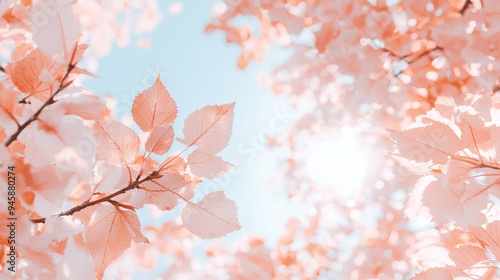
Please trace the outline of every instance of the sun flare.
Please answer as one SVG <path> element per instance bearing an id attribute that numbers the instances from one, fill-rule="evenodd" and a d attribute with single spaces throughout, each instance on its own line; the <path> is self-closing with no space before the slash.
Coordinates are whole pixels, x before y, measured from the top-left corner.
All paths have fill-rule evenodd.
<path id="1" fill-rule="evenodd" d="M 352 136 L 344 136 L 330 141 L 323 141 L 309 148 L 306 160 L 306 171 L 308 176 L 312 179 L 321 184 L 333 186 L 343 193 L 350 193 L 354 190 L 358 189 L 361 185 L 367 168 L 367 154 L 356 139 Z"/>

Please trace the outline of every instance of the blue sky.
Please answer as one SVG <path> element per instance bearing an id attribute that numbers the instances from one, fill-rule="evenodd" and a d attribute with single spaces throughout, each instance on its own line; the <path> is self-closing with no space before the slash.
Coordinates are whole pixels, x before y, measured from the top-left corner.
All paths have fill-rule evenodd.
<path id="1" fill-rule="evenodd" d="M 275 96 L 266 88 L 257 83 L 258 73 L 270 71 L 288 55 L 280 50 L 271 49 L 267 61 L 260 63 L 253 63 L 244 71 L 237 69 L 236 64 L 239 53 L 237 46 L 227 45 L 222 32 L 206 34 L 203 31 L 211 16 L 210 11 L 214 1 L 183 1 L 183 11 L 177 15 L 168 14 L 169 1 L 159 1 L 160 9 L 164 15 L 162 22 L 152 33 L 139 36 L 131 39 L 152 38 L 152 48 L 144 50 L 136 48 L 133 43 L 124 48 L 114 47 L 110 55 L 99 60 L 98 78 L 85 80 L 85 85 L 99 96 L 112 95 L 122 102 L 120 117 L 129 114 L 132 101 L 131 96 L 135 96 L 140 88 L 144 89 L 154 82 L 154 72 L 160 71 L 164 83 L 177 103 L 179 113 L 174 128 L 177 136 L 181 135 L 183 121 L 190 112 L 209 104 L 222 104 L 236 102 L 233 135 L 229 145 L 221 154 L 225 159 L 238 166 L 226 176 L 215 181 L 203 183 L 198 187 L 201 193 L 222 187 L 228 197 L 236 201 L 239 208 L 239 216 L 242 229 L 223 239 L 224 243 L 231 244 L 249 233 L 266 237 L 271 242 L 275 242 L 288 218 L 296 207 L 289 205 L 283 192 L 284 185 L 269 182 L 276 171 L 283 168 L 277 160 L 284 155 L 278 151 L 272 151 L 266 148 L 261 151 L 252 148 L 250 141 L 264 131 L 269 132 L 270 123 L 284 112 L 292 112 L 285 101 Z M 179 209 L 175 209 L 165 216 L 167 219 L 179 214 Z M 153 223 L 151 219 L 144 218 L 144 224 Z"/>

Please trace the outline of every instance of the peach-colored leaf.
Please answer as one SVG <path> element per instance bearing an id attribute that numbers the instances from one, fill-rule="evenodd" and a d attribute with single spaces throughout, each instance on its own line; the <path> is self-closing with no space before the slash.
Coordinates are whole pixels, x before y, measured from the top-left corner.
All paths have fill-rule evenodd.
<path id="1" fill-rule="evenodd" d="M 486 243 L 488 247 L 495 257 L 498 259 L 500 258 L 500 221 L 497 220 L 487 224 L 485 228 L 478 226 L 472 226 L 468 228 L 473 235 L 478 239 Z"/>
<path id="2" fill-rule="evenodd" d="M 444 247 L 440 246 L 429 246 L 420 250 L 411 257 L 425 268 L 430 268 L 443 267 L 452 266 L 454 265 L 453 261 L 449 258 L 448 254 L 448 250 Z"/>
<path id="3" fill-rule="evenodd" d="M 97 159 L 102 159 L 114 164 L 122 163 L 126 164 L 133 161 L 139 150 L 140 140 L 138 135 L 133 130 L 119 122 L 110 120 L 102 121 L 95 124 L 94 128 L 97 138 L 97 142 L 96 149 Z"/>
<path id="4" fill-rule="evenodd" d="M 433 221 L 439 224 L 446 223 L 450 221 L 456 220 L 460 220 L 463 215 L 463 205 L 460 200 L 460 197 L 456 194 L 449 188 L 445 186 L 440 185 L 438 181 L 433 181 L 428 185 L 423 194 L 422 202 L 425 206 L 429 208 L 430 212 L 433 217 Z"/>
<path id="5" fill-rule="evenodd" d="M 171 156 L 167 158 L 159 165 L 162 166 L 161 171 L 170 172 L 174 172 L 183 173 L 186 171 L 187 165 L 186 161 L 181 157 L 177 156 Z"/>
<path id="6" fill-rule="evenodd" d="M 42 98 L 46 98 L 51 92 L 55 91 L 57 86 L 65 71 L 65 65 L 53 61 L 48 57 L 39 49 L 35 49 L 18 61 L 7 66 L 6 71 L 12 81 L 20 91 Z"/>
<path id="7" fill-rule="evenodd" d="M 7 120 L 13 121 L 17 121 L 15 114 L 15 110 L 17 106 L 19 93 L 11 88 L 7 88 L 2 84 L 0 84 L 0 121 L 5 124 L 7 123 Z"/>
<path id="8" fill-rule="evenodd" d="M 230 103 L 232 104 L 207 106 L 195 111 L 189 115 L 185 121 L 183 131 L 184 135 L 184 139 L 177 139 L 181 142 L 188 146 L 196 146 L 200 149 L 206 152 L 216 154 L 228 145 L 231 134 L 233 118 L 234 116 L 234 103 Z"/>
<path id="9" fill-rule="evenodd" d="M 188 156 L 187 162 L 189 166 L 191 172 L 195 175 L 199 177 L 203 177 L 211 179 L 218 177 L 224 174 L 231 166 L 231 165 L 218 156 L 210 153 L 206 153 L 198 148 Z"/>
<path id="10" fill-rule="evenodd" d="M 428 270 L 420 273 L 416 275 L 412 278 L 410 279 L 417 280 L 432 280 L 436 279 L 445 280 L 452 280 L 453 276 L 448 269 L 449 268 L 432 268 Z"/>
<path id="11" fill-rule="evenodd" d="M 194 184 L 189 180 L 188 180 L 178 173 L 166 173 L 163 177 L 146 182 L 141 185 L 140 189 L 135 192 L 131 199 L 131 203 L 138 208 L 142 207 L 146 204 L 152 204 L 163 210 L 170 210 L 177 205 L 181 198 L 185 200 L 191 199 L 194 194 L 193 190 Z"/>
<path id="12" fill-rule="evenodd" d="M 449 255 L 451 260 L 455 263 L 456 267 L 462 269 L 466 269 L 480 262 L 487 260 L 486 254 L 484 249 L 479 247 L 468 245 L 470 246 L 462 246 L 458 248 L 454 247 L 449 249 Z"/>
<path id="13" fill-rule="evenodd" d="M 90 252 L 95 264 L 95 269 L 98 279 L 102 279 L 105 269 L 127 249 L 131 246 L 131 241 L 149 243 L 148 239 L 141 234 L 140 227 L 140 222 L 135 212 L 124 210 L 111 205 L 102 205 L 96 211 L 95 216 L 88 226 L 86 232 L 86 244 L 87 248 Z"/>
<path id="14" fill-rule="evenodd" d="M 431 160 L 435 163 L 443 164 L 447 162 L 449 156 L 452 156 L 461 149 L 462 145 L 458 137 L 449 126 L 439 122 L 436 122 L 432 124 L 424 127 L 413 128 L 405 131 L 390 130 L 392 139 L 397 143 L 397 148 L 400 155 L 416 162 L 426 162 Z"/>
<path id="15" fill-rule="evenodd" d="M 225 197 L 224 193 L 221 190 L 207 195 L 198 203 L 188 203 L 184 208 L 182 212 L 182 219 L 186 228 L 198 236 L 204 239 L 222 237 L 229 233 L 237 230 L 241 227 L 238 220 L 236 204 L 231 200 Z"/>
<path id="16" fill-rule="evenodd" d="M 117 190 L 117 188 L 122 188 L 128 184 L 128 177 L 123 167 L 119 167 L 114 165 L 110 165 L 103 161 L 98 161 L 95 167 L 95 175 L 94 180 L 95 186 L 93 190 L 94 192 L 105 193 L 110 193 Z"/>
<path id="17" fill-rule="evenodd" d="M 163 125 L 168 125 L 172 124 L 177 115 L 178 110 L 175 102 L 168 91 L 163 84 L 159 75 L 154 84 L 149 88 L 144 91 L 135 98 L 132 108 L 132 115 L 134 120 L 143 131 L 150 131 L 156 127 Z"/>
<path id="18" fill-rule="evenodd" d="M 174 138 L 174 132 L 171 125 L 165 125 L 163 126 L 155 127 L 149 136 L 146 142 L 145 147 L 146 151 L 157 154 L 162 155 L 167 152 L 170 148 L 173 142 Z"/>
<path id="19" fill-rule="evenodd" d="M 63 164 L 77 172 L 82 180 L 89 180 L 92 173 L 92 162 L 96 152 L 95 148 L 96 142 L 91 129 L 80 121 L 72 116 L 64 116 L 59 110 L 45 110 L 38 116 L 38 121 L 29 126 L 19 135 L 18 140 L 26 145 L 25 150 L 24 161 L 31 165 L 40 167 L 46 165 Z M 82 153 L 82 147 L 86 149 Z"/>
<path id="20" fill-rule="evenodd" d="M 44 0 L 39 0 L 32 8 L 32 24 L 33 40 L 42 51 L 49 56 L 51 56 L 62 53 L 66 55 L 71 52 L 71 48 L 75 43 L 80 34 L 79 24 L 73 13 L 72 7 L 71 5 L 72 1 Z"/>
<path id="21" fill-rule="evenodd" d="M 70 98 L 60 98 L 55 106 L 62 109 L 65 114 L 72 114 L 80 117 L 87 120 L 98 120 L 102 118 L 107 112 L 106 106 L 104 100 L 100 99 L 95 96 L 87 95 L 79 95 L 81 96 Z"/>

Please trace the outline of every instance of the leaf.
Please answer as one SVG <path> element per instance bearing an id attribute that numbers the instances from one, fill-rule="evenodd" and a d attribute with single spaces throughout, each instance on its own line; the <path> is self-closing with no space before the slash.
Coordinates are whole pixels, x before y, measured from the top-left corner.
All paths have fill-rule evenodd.
<path id="1" fill-rule="evenodd" d="M 227 172 L 232 165 L 223 160 L 221 157 L 208 153 L 206 153 L 199 149 L 197 149 L 188 156 L 187 161 L 188 164 L 192 173 L 197 176 L 212 179 L 220 176 Z"/>
<path id="2" fill-rule="evenodd" d="M 80 95 L 80 96 L 69 98 L 63 98 L 59 99 L 55 106 L 62 109 L 65 114 L 72 114 L 80 117 L 86 120 L 100 120 L 107 113 L 107 109 L 104 100 L 100 99 L 95 96 L 87 95 Z"/>
<path id="3" fill-rule="evenodd" d="M 66 171 L 69 169 L 77 172 L 81 179 L 90 181 L 93 166 L 92 162 L 95 156 L 96 150 L 95 151 L 96 140 L 90 128 L 77 119 L 72 116 L 64 116 L 61 111 L 51 110 L 45 110 L 38 116 L 38 121 L 29 126 L 19 135 L 18 140 L 26 145 L 25 150 L 24 161 L 31 165 L 40 167 L 48 164 L 52 166 L 54 165 L 65 166 Z"/>
<path id="4" fill-rule="evenodd" d="M 12 81 L 21 92 L 29 93 L 29 96 L 34 95 L 39 98 L 46 99 L 57 87 L 64 74 L 66 67 L 62 64 L 53 61 L 48 57 L 39 49 L 35 49 L 15 63 L 9 64 L 6 70 Z"/>
<path id="5" fill-rule="evenodd" d="M 163 172 L 175 172 L 182 173 L 186 172 L 187 165 L 185 161 L 182 157 L 176 156 L 171 156 L 167 158 L 166 157 L 165 161 L 160 164 L 162 173 Z"/>
<path id="6" fill-rule="evenodd" d="M 222 191 L 217 191 L 207 195 L 198 203 L 187 203 L 182 212 L 182 219 L 186 228 L 196 235 L 204 239 L 213 238 L 220 238 L 231 232 L 235 231 L 241 228 L 237 216 L 237 208 L 233 200 L 227 199 Z"/>
<path id="7" fill-rule="evenodd" d="M 146 142 L 145 147 L 146 151 L 157 154 L 162 155 L 170 149 L 174 139 L 174 132 L 172 126 L 168 125 L 163 125 L 165 126 L 160 126 L 153 129 Z"/>
<path id="8" fill-rule="evenodd" d="M 125 251 L 131 245 L 131 241 L 149 243 L 148 239 L 141 234 L 140 227 L 140 222 L 135 212 L 124 210 L 114 206 L 108 205 L 102 205 L 96 211 L 95 216 L 88 226 L 86 233 L 86 242 L 87 248 L 90 252 L 95 264 L 95 269 L 98 279 L 102 279 L 105 269 Z"/>
<path id="9" fill-rule="evenodd" d="M 66 55 L 71 53 L 71 48 L 75 43 L 80 34 L 79 24 L 73 13 L 71 5 L 72 1 L 44 0 L 40 0 L 33 5 L 31 15 L 33 40 L 42 51 L 49 56 L 63 53 Z"/>
<path id="10" fill-rule="evenodd" d="M 430 212 L 433 217 L 433 221 L 439 224 L 443 224 L 452 221 L 460 220 L 463 215 L 463 206 L 460 200 L 460 197 L 446 186 L 441 186 L 438 181 L 432 181 L 427 187 L 423 193 L 422 198 L 422 202 L 424 206 L 428 207 Z"/>
<path id="11" fill-rule="evenodd" d="M 184 139 L 177 139 L 182 143 L 188 146 L 198 146 L 198 148 L 206 152 L 215 154 L 221 151 L 228 144 L 231 135 L 233 118 L 234 116 L 234 103 L 231 104 L 206 106 L 201 109 L 195 111 L 189 115 L 185 121 L 183 131 L 184 135 Z"/>
<path id="12" fill-rule="evenodd" d="M 173 99 L 161 81 L 160 76 L 158 76 L 154 84 L 149 88 L 144 91 L 135 98 L 132 108 L 132 115 L 134 120 L 143 131 L 150 131 L 159 126 L 172 124 L 176 117 L 178 109 Z"/>
<path id="13" fill-rule="evenodd" d="M 397 149 L 400 155 L 416 162 L 426 162 L 431 160 L 435 163 L 439 164 L 443 164 L 447 162 L 449 156 L 452 156 L 461 149 L 462 145 L 458 137 L 449 126 L 439 122 L 436 122 L 432 124 L 424 127 L 413 128 L 405 131 L 390 130 L 392 139 L 397 143 Z"/>
<path id="14" fill-rule="evenodd" d="M 463 143 L 463 148 L 471 147 L 475 149 L 472 151 L 478 152 L 476 147 L 480 149 L 484 146 L 480 145 L 491 139 L 489 128 L 485 127 L 485 122 L 477 115 L 468 115 L 464 114 L 464 119 L 458 123 L 458 127 L 460 128 L 461 132 L 461 139 Z"/>
<path id="15" fill-rule="evenodd" d="M 450 266 L 454 265 L 453 261 L 449 258 L 447 249 L 441 246 L 429 246 L 420 250 L 411 257 L 425 268 L 433 268 Z"/>
<path id="16" fill-rule="evenodd" d="M 146 204 L 152 204 L 163 210 L 171 210 L 177 205 L 180 199 L 188 200 L 192 198 L 194 194 L 193 189 L 197 182 L 193 182 L 187 179 L 178 173 L 168 173 L 158 179 L 151 180 L 141 184 L 140 189 L 135 192 L 131 199 L 131 203 L 138 208 L 142 207 Z"/>
<path id="17" fill-rule="evenodd" d="M 6 88 L 4 84 L 0 84 L 0 121 L 5 125 L 9 122 L 7 121 L 12 121 L 17 122 L 16 113 L 15 111 L 18 103 L 18 99 L 19 93 L 11 88 Z"/>
<path id="18" fill-rule="evenodd" d="M 105 160 L 113 164 L 125 163 L 126 164 L 133 161 L 139 150 L 140 140 L 138 135 L 133 130 L 119 122 L 111 120 L 107 120 L 105 121 L 97 122 L 94 127 L 94 131 L 97 137 L 96 154 L 97 159 Z"/>
<path id="19" fill-rule="evenodd" d="M 93 190 L 94 192 L 105 193 L 110 193 L 114 191 L 118 188 L 122 188 L 128 184 L 128 175 L 124 169 L 124 167 L 118 167 L 114 165 L 110 165 L 103 161 L 98 161 L 95 166 L 94 177 L 95 186 Z"/>
<path id="20" fill-rule="evenodd" d="M 468 225 L 479 225 L 485 222 L 486 217 L 481 211 L 487 207 L 486 203 L 488 192 L 483 192 L 475 197 L 474 200 L 462 200 L 465 198 L 460 191 L 464 187 L 470 188 L 470 184 L 464 186 L 465 182 L 461 182 L 458 186 L 454 186 L 448 185 L 442 176 L 438 176 L 438 180 L 430 183 L 423 193 L 422 200 L 423 205 L 429 208 L 433 221 L 439 224 L 444 224 L 449 222 L 453 222 L 457 225 L 463 226 Z"/>
<path id="21" fill-rule="evenodd" d="M 410 279 L 417 280 L 432 280 L 436 279 L 445 280 L 453 280 L 453 276 L 450 272 L 448 268 L 432 268 L 428 270 L 420 273 L 416 275 L 412 278 Z"/>
<path id="22" fill-rule="evenodd" d="M 486 243 L 488 247 L 498 261 L 500 257 L 500 221 L 496 220 L 486 225 L 486 229 L 480 226 L 472 226 L 468 227 L 469 231 L 478 239 Z"/>
<path id="23" fill-rule="evenodd" d="M 467 246 L 462 246 L 458 248 L 453 247 L 449 249 L 449 254 L 450 258 L 455 264 L 457 268 L 463 269 L 467 269 L 471 267 L 480 262 L 487 260 L 486 254 L 484 249 L 479 247 L 469 245 Z"/>

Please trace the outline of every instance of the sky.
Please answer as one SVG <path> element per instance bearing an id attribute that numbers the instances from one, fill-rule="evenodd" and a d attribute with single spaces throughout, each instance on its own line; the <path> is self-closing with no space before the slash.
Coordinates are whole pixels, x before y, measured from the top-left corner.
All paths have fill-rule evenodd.
<path id="1" fill-rule="evenodd" d="M 206 24 L 210 21 L 212 7 L 216 1 L 184 1 L 181 13 L 174 15 L 167 13 L 171 1 L 159 1 L 159 8 L 164 15 L 163 20 L 152 33 L 133 38 L 129 46 L 122 48 L 114 46 L 110 55 L 99 59 L 98 78 L 87 79 L 83 84 L 100 96 L 114 96 L 119 102 L 117 117 L 127 122 L 131 119 L 130 109 L 135 95 L 152 84 L 158 73 L 177 104 L 179 112 L 173 128 L 177 136 L 181 136 L 184 119 L 192 112 L 206 105 L 223 104 L 236 102 L 232 137 L 228 147 L 219 155 L 236 166 L 230 172 L 221 178 L 199 184 L 194 200 L 200 200 L 203 195 L 211 191 L 222 189 L 228 197 L 235 201 L 239 209 L 239 217 L 242 229 L 222 239 L 229 246 L 248 234 L 263 236 L 271 243 L 276 242 L 290 216 L 300 216 L 299 206 L 290 204 L 283 192 L 285 182 L 272 182 L 272 178 L 283 166 L 278 165 L 285 152 L 265 148 L 261 134 L 279 135 L 281 131 L 272 131 L 274 121 L 287 126 L 293 122 L 289 115 L 294 113 L 286 101 L 276 96 L 265 87 L 260 85 L 257 78 L 260 73 L 269 73 L 273 68 L 286 58 L 288 54 L 280 50 L 271 49 L 265 62 L 252 64 L 243 71 L 237 68 L 236 64 L 239 54 L 239 48 L 226 44 L 222 31 L 208 34 L 203 32 Z M 133 42 L 146 37 L 150 38 L 153 45 L 148 49 L 138 49 Z M 180 215 L 180 206 L 161 218 L 168 219 Z M 143 213 L 143 226 L 157 222 Z M 180 150 L 181 146 L 174 145 L 174 149 Z"/>

